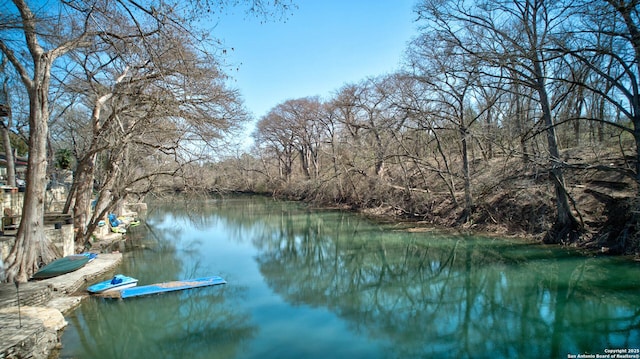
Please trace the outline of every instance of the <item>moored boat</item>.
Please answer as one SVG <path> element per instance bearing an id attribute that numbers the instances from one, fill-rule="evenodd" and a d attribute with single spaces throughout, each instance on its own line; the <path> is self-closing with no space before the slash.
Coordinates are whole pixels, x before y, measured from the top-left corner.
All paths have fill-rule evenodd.
<path id="1" fill-rule="evenodd" d="M 127 276 L 120 274 L 116 274 L 113 278 L 108 280 L 93 284 L 87 288 L 87 291 L 94 294 L 111 292 L 115 291 L 119 291 L 126 288 L 130 288 L 136 286 L 138 282 L 138 279 Z"/>

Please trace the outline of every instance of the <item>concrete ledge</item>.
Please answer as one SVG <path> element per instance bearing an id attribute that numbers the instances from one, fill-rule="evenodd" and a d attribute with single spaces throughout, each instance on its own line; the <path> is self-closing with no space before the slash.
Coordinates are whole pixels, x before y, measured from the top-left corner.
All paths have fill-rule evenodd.
<path id="1" fill-rule="evenodd" d="M 52 329 L 56 332 L 66 327 L 67 323 L 60 311 L 54 308 L 25 306 L 27 307 L 20 307 L 20 317 L 25 318 L 34 318 L 40 320 L 46 329 Z M 9 307 L 0 309 L 0 314 L 18 316 L 18 307 Z"/>

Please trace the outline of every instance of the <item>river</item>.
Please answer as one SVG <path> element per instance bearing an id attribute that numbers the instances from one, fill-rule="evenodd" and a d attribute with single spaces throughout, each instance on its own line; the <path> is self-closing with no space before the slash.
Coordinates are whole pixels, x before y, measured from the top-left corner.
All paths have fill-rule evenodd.
<path id="1" fill-rule="evenodd" d="M 640 265 L 626 258 L 584 256 L 573 250 L 495 238 L 446 234 L 436 231 L 414 232 L 399 224 L 381 224 L 354 213 L 311 209 L 302 204 L 259 197 L 232 197 L 224 199 L 188 200 L 152 204 L 144 224 L 129 231 L 123 262 L 116 271 L 139 279 L 139 285 L 215 275 L 222 276 L 228 284 L 146 297 L 119 300 L 91 297 L 65 318 L 69 323 L 62 337 L 61 358 L 522 358 L 566 358 L 580 354 L 603 354 L 619 349 L 640 356 Z"/>

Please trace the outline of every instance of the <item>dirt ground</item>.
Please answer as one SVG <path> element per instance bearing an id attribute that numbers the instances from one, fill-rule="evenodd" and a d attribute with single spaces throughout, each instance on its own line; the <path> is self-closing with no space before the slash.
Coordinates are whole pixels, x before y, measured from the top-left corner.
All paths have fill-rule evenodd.
<path id="1" fill-rule="evenodd" d="M 461 221 L 462 211 L 461 200 L 456 206 L 451 199 L 451 195 L 442 189 L 431 191 L 427 194 L 413 192 L 409 197 L 404 192 L 402 201 L 385 206 L 372 207 L 360 210 L 370 215 L 406 220 L 449 228 L 468 230 L 504 236 L 513 236 L 541 240 L 553 225 L 556 215 L 555 191 L 544 164 L 538 166 L 524 165 L 515 160 L 496 159 L 492 161 L 479 161 L 473 164 L 472 190 L 474 201 L 473 212 L 468 222 Z M 566 151 L 564 165 L 565 187 L 575 217 L 580 225 L 578 240 L 563 244 L 583 248 L 603 254 L 640 256 L 640 206 L 637 196 L 637 184 L 624 168 L 630 164 L 614 155 L 608 156 L 600 154 L 598 159 L 591 154 L 578 151 Z M 463 192 L 456 192 L 456 198 L 463 198 Z"/>

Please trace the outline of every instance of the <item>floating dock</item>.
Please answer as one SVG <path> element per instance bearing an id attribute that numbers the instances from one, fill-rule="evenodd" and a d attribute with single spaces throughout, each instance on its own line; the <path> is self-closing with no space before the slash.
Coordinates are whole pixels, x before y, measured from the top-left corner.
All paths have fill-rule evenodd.
<path id="1" fill-rule="evenodd" d="M 207 277 L 184 280 L 167 282 L 142 286 L 140 286 L 123 289 L 119 292 L 119 297 L 123 299 L 127 298 L 144 296 L 149 295 L 167 292 L 176 291 L 194 288 L 217 285 L 228 283 L 224 279 L 218 276 L 213 276 L 211 277 Z"/>

